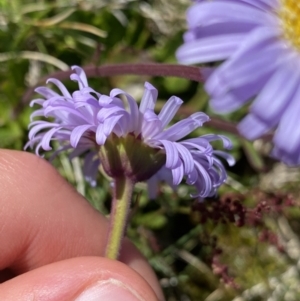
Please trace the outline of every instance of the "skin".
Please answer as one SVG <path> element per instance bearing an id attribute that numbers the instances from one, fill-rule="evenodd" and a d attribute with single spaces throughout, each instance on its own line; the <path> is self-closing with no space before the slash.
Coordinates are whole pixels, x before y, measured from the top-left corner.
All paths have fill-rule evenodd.
<path id="1" fill-rule="evenodd" d="M 89 205 L 87 201 L 70 186 L 47 161 L 29 153 L 7 150 L 0 150 L 0 181 L 1 185 L 0 202 L 0 270 L 0 300 L 12 301 L 23 300 L 63 301 L 73 300 L 83 291 L 95 283 L 112 278 L 122 282 L 126 286 L 134 290 L 147 301 L 164 300 L 157 278 L 145 259 L 131 243 L 125 239 L 119 261 L 110 260 L 103 257 L 108 225 L 107 219 Z"/>

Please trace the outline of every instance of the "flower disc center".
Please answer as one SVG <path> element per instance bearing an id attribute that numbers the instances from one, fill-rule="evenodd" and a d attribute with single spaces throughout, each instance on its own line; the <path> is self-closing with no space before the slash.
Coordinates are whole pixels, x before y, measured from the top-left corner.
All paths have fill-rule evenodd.
<path id="1" fill-rule="evenodd" d="M 290 41 L 293 46 L 299 51 L 300 51 L 300 1 L 298 0 L 281 0 L 281 8 L 279 12 L 279 15 L 282 22 L 283 32 L 285 38 Z"/>

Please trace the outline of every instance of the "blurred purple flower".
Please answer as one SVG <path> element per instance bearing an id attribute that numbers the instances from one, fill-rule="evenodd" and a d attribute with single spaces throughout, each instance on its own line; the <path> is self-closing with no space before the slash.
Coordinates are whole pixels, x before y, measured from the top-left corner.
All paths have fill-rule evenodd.
<path id="1" fill-rule="evenodd" d="M 162 150 L 165 154 L 166 160 L 162 168 L 148 180 L 149 193 L 152 198 L 156 195 L 158 181 L 165 181 L 175 188 L 185 177 L 187 183 L 196 187 L 197 192 L 194 196 L 206 197 L 214 194 L 216 190 L 225 180 L 227 176 L 223 165 L 217 156 L 224 158 L 230 164 L 234 163 L 233 157 L 222 151 L 214 151 L 210 142 L 216 140 L 222 140 L 225 148 L 231 148 L 231 143 L 229 139 L 223 136 L 210 134 L 195 138 L 181 140 L 209 119 L 203 112 L 196 113 L 166 128 L 176 113 L 183 101 L 173 95 L 166 103 L 158 115 L 154 111 L 158 91 L 150 84 L 145 82 L 145 90 L 139 107 L 133 97 L 119 89 L 113 89 L 109 96 L 98 93 L 88 86 L 86 75 L 82 69 L 76 66 L 72 69 L 76 72 L 71 75 L 71 79 L 78 82 L 80 88 L 71 95 L 62 83 L 56 79 L 47 80 L 56 85 L 61 92 L 61 95 L 46 87 L 40 87 L 35 90 L 45 98 L 33 100 L 31 105 L 37 104 L 42 107 L 31 114 L 31 119 L 28 146 L 32 147 L 36 146 L 36 153 L 39 154 L 41 148 L 46 151 L 51 150 L 50 142 L 55 139 L 62 146 L 55 154 L 68 149 L 72 149 L 71 157 L 85 154 L 84 172 L 90 182 L 95 183 L 98 169 L 100 162 L 98 155 L 99 149 L 103 146 L 111 134 L 120 137 L 135 137 L 151 148 Z M 52 118 L 54 121 L 32 120 L 37 116 Z"/>
<path id="2" fill-rule="evenodd" d="M 299 0 L 216 0 L 208 1 L 202 0 L 195 3 L 187 12 L 188 30 L 184 37 L 184 44 L 177 50 L 177 57 L 180 62 L 189 64 L 221 61 L 226 60 L 209 77 L 205 85 L 207 91 L 211 97 L 211 105 L 214 110 L 221 113 L 226 113 L 237 109 L 250 100 L 256 97 L 248 115 L 241 122 L 238 127 L 240 132 L 247 138 L 252 140 L 258 138 L 267 132 L 275 129 L 273 156 L 290 165 L 300 165 L 300 129 L 298 122 L 300 115 L 300 10 Z"/>

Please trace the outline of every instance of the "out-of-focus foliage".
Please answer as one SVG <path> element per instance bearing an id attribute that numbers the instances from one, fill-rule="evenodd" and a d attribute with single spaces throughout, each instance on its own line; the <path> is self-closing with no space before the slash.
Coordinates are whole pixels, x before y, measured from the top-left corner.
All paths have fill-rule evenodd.
<path id="1" fill-rule="evenodd" d="M 246 111 L 245 108 L 233 114 L 216 118 L 209 109 L 207 96 L 201 84 L 171 77 L 123 76 L 91 79 L 90 84 L 101 93 L 106 93 L 115 87 L 122 88 L 138 98 L 141 96 L 144 81 L 148 80 L 159 89 L 159 106 L 174 93 L 186 102 L 178 118 L 200 110 L 210 114 L 215 118 L 208 125 L 194 134 L 198 135 L 213 132 L 229 135 L 234 145 L 233 153 L 237 161 L 237 165 L 229 170 L 229 182 L 221 188 L 218 198 L 199 204 L 199 200 L 192 200 L 189 195 L 191 191 L 184 184 L 174 193 L 169 187 L 162 185 L 159 197 L 154 201 L 148 201 L 146 186 L 138 183 L 133 201 L 131 221 L 128 228 L 128 235 L 150 262 L 157 274 L 168 301 L 179 300 L 185 301 L 194 300 L 217 301 L 300 300 L 300 285 L 299 270 L 300 256 L 298 195 L 300 178 L 299 169 L 289 169 L 267 157 L 271 146 L 268 138 L 251 143 L 243 140 L 237 135 L 232 122 L 240 119 Z M 67 70 L 70 65 L 96 65 L 122 63 L 140 63 L 151 62 L 176 63 L 174 52 L 181 43 L 185 25 L 185 11 L 189 4 L 188 0 L 171 1 L 157 0 L 140 1 L 130 0 L 32 1 L 0 0 L 0 147 L 21 150 L 27 140 L 27 127 L 31 110 L 25 92 L 37 83 L 41 77 L 58 70 Z M 67 154 L 61 154 L 54 162 L 63 176 L 101 212 L 108 214 L 111 195 L 109 180 L 99 173 L 98 187 L 92 189 L 84 182 L 79 159 L 69 160 Z M 68 82 L 67 86 L 72 89 L 73 85 Z"/>

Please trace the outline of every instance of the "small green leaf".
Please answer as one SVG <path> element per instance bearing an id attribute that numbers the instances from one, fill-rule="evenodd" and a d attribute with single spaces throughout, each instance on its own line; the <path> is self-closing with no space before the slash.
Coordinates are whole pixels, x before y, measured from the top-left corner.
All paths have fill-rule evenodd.
<path id="1" fill-rule="evenodd" d="M 161 213 L 157 212 L 151 212 L 149 213 L 143 214 L 135 216 L 134 218 L 134 222 L 139 225 L 142 225 L 150 229 L 159 229 L 163 227 L 164 227 L 167 222 L 167 218 Z"/>

